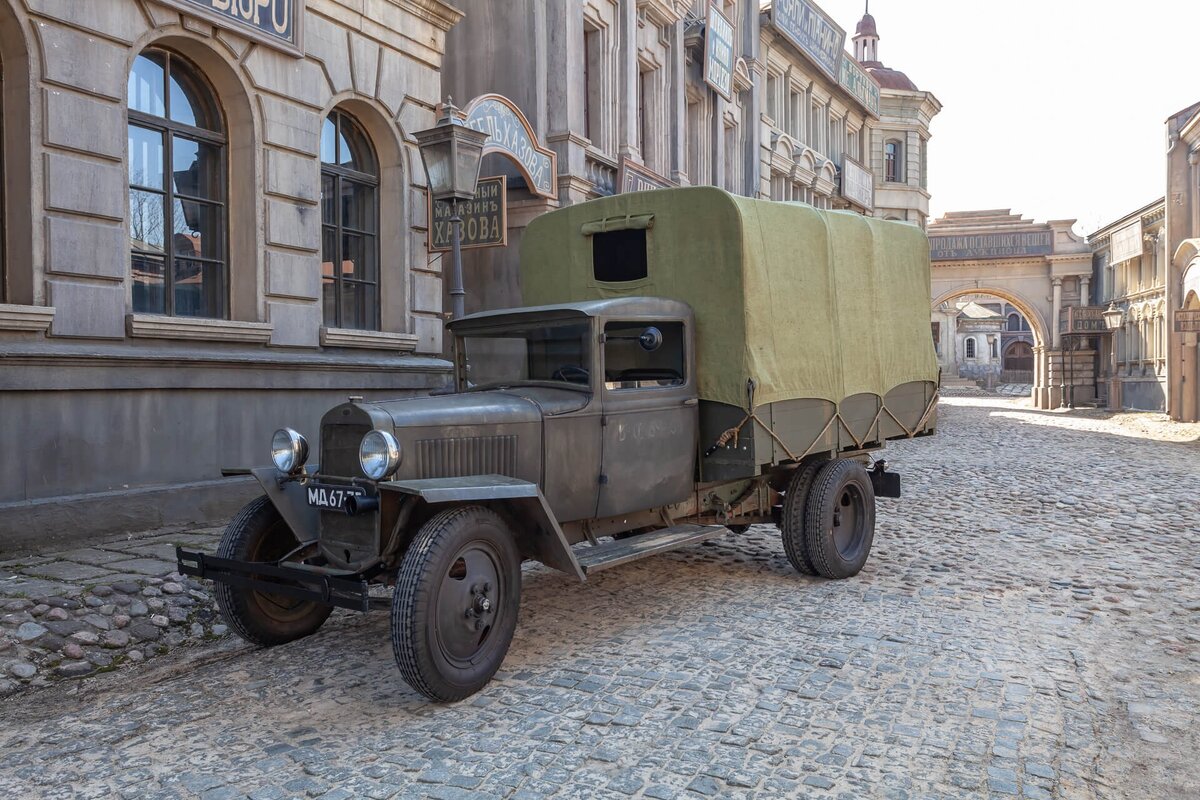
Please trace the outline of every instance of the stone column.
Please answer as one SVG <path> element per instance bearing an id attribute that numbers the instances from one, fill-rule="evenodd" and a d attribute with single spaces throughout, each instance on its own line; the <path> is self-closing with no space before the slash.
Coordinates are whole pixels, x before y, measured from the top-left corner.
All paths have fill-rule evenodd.
<path id="1" fill-rule="evenodd" d="M 1051 328 L 1051 333 L 1052 349 L 1058 351 L 1061 347 L 1060 320 L 1062 308 L 1062 278 L 1053 278 L 1053 301 Z"/>
<path id="2" fill-rule="evenodd" d="M 1080 305 L 1086 306 L 1091 305 L 1090 290 L 1090 276 L 1080 276 Z"/>
<path id="3" fill-rule="evenodd" d="M 637 53 L 637 5 L 635 0 L 621 0 L 618 11 L 619 19 L 617 27 L 619 42 L 616 50 L 619 59 L 618 70 L 618 86 L 615 94 L 618 110 L 618 156 L 631 156 L 640 160 L 643 156 L 637 147 L 638 131 L 638 83 L 641 79 Z"/>

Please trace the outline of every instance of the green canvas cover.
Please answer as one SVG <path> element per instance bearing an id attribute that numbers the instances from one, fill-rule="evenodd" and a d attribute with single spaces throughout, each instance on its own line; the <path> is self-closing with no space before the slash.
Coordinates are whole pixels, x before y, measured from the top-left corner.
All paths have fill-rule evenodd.
<path id="1" fill-rule="evenodd" d="M 918 227 L 798 204 L 748 199 L 709 186 L 628 193 L 571 206 L 539 217 L 530 224 L 522 239 L 521 270 L 525 305 L 538 305 L 625 296 L 659 296 L 685 301 L 695 310 L 699 397 L 745 408 L 747 379 L 756 381 L 755 406 L 791 399 L 818 398 L 838 404 L 848 396 L 867 392 L 883 398 L 893 388 L 911 381 L 937 382 L 937 366 L 929 330 L 930 265 L 928 240 Z M 597 282 L 592 268 L 592 233 L 623 228 L 646 229 L 648 273 L 644 279 L 619 283 Z"/>

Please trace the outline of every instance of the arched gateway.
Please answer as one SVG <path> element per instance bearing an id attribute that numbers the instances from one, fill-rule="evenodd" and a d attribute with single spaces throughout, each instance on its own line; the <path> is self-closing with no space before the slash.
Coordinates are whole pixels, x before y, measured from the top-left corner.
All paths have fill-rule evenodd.
<path id="1" fill-rule="evenodd" d="M 931 311 L 933 319 L 945 318 L 955 300 L 980 296 L 995 297 L 1015 308 L 1029 322 L 1033 339 L 1033 401 L 1038 408 L 1056 408 L 1066 399 L 1084 403 L 1094 398 L 1095 374 L 1095 350 L 1087 333 L 1104 324 L 1097 309 L 1090 308 L 1091 253 L 1085 241 L 1071 230 L 1074 220 L 1058 220 L 1040 224 L 1003 210 L 951 212 L 930 224 L 928 231 L 931 247 Z"/>

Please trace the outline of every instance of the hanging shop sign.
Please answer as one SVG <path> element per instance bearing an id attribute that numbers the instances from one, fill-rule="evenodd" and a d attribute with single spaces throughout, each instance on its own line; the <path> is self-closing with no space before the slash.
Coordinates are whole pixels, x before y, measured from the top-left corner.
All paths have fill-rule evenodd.
<path id="1" fill-rule="evenodd" d="M 732 83 L 734 64 L 734 25 L 714 4 L 710 4 L 708 10 L 705 39 L 704 81 L 727 101 L 732 101 Z"/>
<path id="2" fill-rule="evenodd" d="M 1174 321 L 1173 328 L 1175 333 L 1181 333 L 1200 332 L 1200 309 L 1179 309 L 1174 312 Z"/>
<path id="3" fill-rule="evenodd" d="M 557 198 L 556 183 L 557 178 L 556 153 L 539 145 L 534 130 L 520 109 L 509 99 L 497 94 L 484 94 L 472 100 L 464 110 L 467 126 L 490 135 L 484 145 L 483 154 L 498 153 L 506 156 L 514 163 L 525 179 L 530 192 L 549 199 Z"/>
<path id="4" fill-rule="evenodd" d="M 620 163 L 616 185 L 619 193 L 624 193 L 669 188 L 677 186 L 673 182 L 645 167 L 622 156 Z"/>
<path id="5" fill-rule="evenodd" d="M 880 84 L 860 66 L 856 60 L 848 56 L 842 56 L 839 83 L 874 116 L 878 119 L 880 110 Z"/>
<path id="6" fill-rule="evenodd" d="M 935 261 L 952 261 L 994 259 L 1050 255 L 1053 251 L 1053 234 L 1050 230 L 1018 233 L 941 236 L 930 236 L 931 259 Z"/>
<path id="7" fill-rule="evenodd" d="M 462 223 L 462 236 L 461 245 L 463 249 L 507 246 L 507 189 L 505 176 L 479 178 L 476 195 L 473 200 L 457 204 Z M 428 252 L 449 252 L 453 245 L 453 228 L 450 222 L 454 209 L 451 203 L 430 200 L 428 247 Z"/>
<path id="8" fill-rule="evenodd" d="M 867 211 L 873 210 L 874 190 L 874 181 L 873 174 L 856 161 L 848 157 L 843 157 L 843 163 L 841 171 L 841 193 L 844 198 Z"/>
<path id="9" fill-rule="evenodd" d="M 184 12 L 205 18 L 218 26 L 232 30 L 257 41 L 286 51 L 294 55 L 302 55 L 301 27 L 306 0 L 159 0 Z"/>
<path id="10" fill-rule="evenodd" d="M 1107 332 L 1108 328 L 1103 315 L 1107 308 L 1098 306 L 1065 307 L 1059 319 L 1059 327 L 1060 333 L 1067 334 Z"/>
<path id="11" fill-rule="evenodd" d="M 816 5 L 805 0 L 774 0 L 771 9 L 771 22 L 789 41 L 812 60 L 834 81 L 839 81 L 840 65 L 843 56 L 846 33 L 819 9 Z"/>
<path id="12" fill-rule="evenodd" d="M 1110 239 L 1110 263 L 1115 265 L 1134 258 L 1140 257 L 1143 251 L 1143 230 L 1140 218 L 1134 222 L 1112 233 Z"/>

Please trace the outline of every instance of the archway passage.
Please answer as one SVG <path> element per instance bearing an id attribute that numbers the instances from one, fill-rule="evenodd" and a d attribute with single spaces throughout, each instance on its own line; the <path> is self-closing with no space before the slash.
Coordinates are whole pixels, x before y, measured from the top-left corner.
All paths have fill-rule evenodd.
<path id="1" fill-rule="evenodd" d="M 1058 407 L 1064 395 L 1070 397 L 1072 393 L 1064 390 L 1068 383 L 1076 387 L 1081 398 L 1094 395 L 1094 353 L 1085 349 L 1067 353 L 1050 351 L 1052 339 L 1047 321 L 1037 306 L 1017 293 L 991 285 L 967 285 L 945 292 L 932 301 L 931 315 L 941 333 L 935 347 L 944 376 L 958 376 L 989 386 L 1005 383 L 1030 385 L 1030 397 L 1038 408 Z M 979 314 L 965 323 L 960 320 L 960 307 L 964 300 L 993 312 L 994 320 Z M 1024 346 L 1010 355 L 1018 355 L 1020 368 L 1009 370 L 1005 365 L 1010 349 L 1018 342 Z M 968 358 L 966 344 L 968 337 L 976 340 L 975 357 Z M 988 337 L 1003 349 L 993 357 L 992 345 L 981 346 L 979 341 L 988 342 Z M 1012 310 L 1018 313 L 1016 330 L 1009 330 Z"/>

